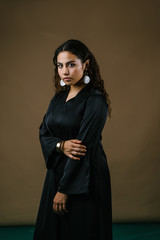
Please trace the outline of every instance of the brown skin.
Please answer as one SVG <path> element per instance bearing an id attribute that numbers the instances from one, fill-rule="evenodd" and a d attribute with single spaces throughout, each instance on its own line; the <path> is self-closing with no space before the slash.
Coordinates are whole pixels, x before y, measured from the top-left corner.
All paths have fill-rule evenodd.
<path id="1" fill-rule="evenodd" d="M 84 71 L 84 70 L 88 68 L 89 64 L 89 59 L 87 59 L 83 64 L 82 61 L 77 56 L 68 51 L 63 51 L 65 52 L 60 52 L 58 56 L 57 57 L 57 62 L 58 74 L 61 79 L 63 79 L 63 80 L 67 86 L 70 86 L 70 89 L 69 96 L 75 95 L 81 88 L 85 86 L 85 84 L 82 86 L 77 86 L 76 83 L 83 77 Z M 65 80 L 65 78 L 69 78 L 69 80 Z"/>
<path id="2" fill-rule="evenodd" d="M 67 156 L 74 160 L 80 160 L 80 157 L 73 156 L 76 155 L 84 156 L 86 151 L 87 151 L 86 148 L 86 146 L 81 144 L 83 142 L 78 140 L 78 139 L 73 139 L 65 141 L 63 149 L 63 153 Z"/>
<path id="3" fill-rule="evenodd" d="M 84 86 L 77 86 L 76 83 L 82 78 L 84 71 L 88 65 L 89 63 L 89 59 L 88 61 L 87 59 L 85 63 L 82 63 L 80 59 L 75 55 L 67 51 L 65 51 L 60 53 L 57 57 L 58 67 L 58 73 L 60 77 L 67 84 L 65 85 L 70 85 L 70 91 L 68 95 L 67 100 L 68 100 L 76 95 Z M 74 160 L 80 160 L 80 158 L 73 155 L 75 155 L 84 156 L 87 150 L 85 145 L 82 145 L 82 141 L 81 141 L 77 139 L 73 139 L 65 141 L 63 148 L 63 153 L 67 156 Z M 53 200 L 53 211 L 58 214 L 63 215 L 64 213 L 68 213 L 68 211 L 66 207 L 66 205 L 68 198 L 68 194 L 57 192 Z M 69 77 L 70 79 L 69 81 L 65 81 L 65 77 Z"/>
<path id="4" fill-rule="evenodd" d="M 63 211 L 66 213 L 68 213 L 68 210 L 66 208 L 66 203 L 68 199 L 68 195 L 66 194 L 62 194 L 64 193 L 57 192 L 54 198 L 53 203 L 53 211 L 58 214 L 62 214 L 63 216 Z"/>

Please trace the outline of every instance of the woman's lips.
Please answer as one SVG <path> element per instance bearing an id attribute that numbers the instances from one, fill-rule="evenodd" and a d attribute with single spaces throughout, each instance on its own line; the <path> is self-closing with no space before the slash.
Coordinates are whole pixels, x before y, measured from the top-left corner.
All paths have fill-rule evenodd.
<path id="1" fill-rule="evenodd" d="M 64 78 L 65 81 L 70 81 L 72 79 L 70 78 Z"/>

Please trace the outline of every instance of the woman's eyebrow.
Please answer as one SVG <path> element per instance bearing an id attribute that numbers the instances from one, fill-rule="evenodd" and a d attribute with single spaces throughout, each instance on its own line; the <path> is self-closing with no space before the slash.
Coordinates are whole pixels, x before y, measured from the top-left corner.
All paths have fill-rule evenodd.
<path id="1" fill-rule="evenodd" d="M 75 60 L 71 60 L 73 61 L 69 61 L 65 64 L 68 64 L 72 62 L 75 62 Z M 63 63 L 57 62 L 57 64 L 61 64 Z"/>

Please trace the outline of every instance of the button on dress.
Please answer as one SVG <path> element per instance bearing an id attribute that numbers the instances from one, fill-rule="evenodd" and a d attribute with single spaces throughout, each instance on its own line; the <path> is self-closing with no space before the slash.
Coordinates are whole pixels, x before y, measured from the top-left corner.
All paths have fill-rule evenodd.
<path id="1" fill-rule="evenodd" d="M 87 85 L 80 90 L 76 96 L 66 101 L 68 96 L 69 90 L 62 91 L 55 94 L 51 100 L 46 113 L 39 128 L 39 138 L 47 170 L 38 212 L 36 222 L 33 239 L 40 240 L 112 240 L 112 212 L 111 189 L 110 173 L 108 167 L 107 158 L 102 145 L 102 131 L 107 118 L 108 108 L 104 95 L 98 90 Z M 74 160 L 70 158 L 63 153 L 56 152 L 56 143 L 62 140 L 70 140 L 77 139 L 82 141 L 82 144 L 86 146 L 87 151 L 85 156 L 80 156 L 80 160 Z M 53 200 L 57 191 L 68 194 L 67 207 L 69 213 L 64 215 L 57 215 L 53 210 Z"/>

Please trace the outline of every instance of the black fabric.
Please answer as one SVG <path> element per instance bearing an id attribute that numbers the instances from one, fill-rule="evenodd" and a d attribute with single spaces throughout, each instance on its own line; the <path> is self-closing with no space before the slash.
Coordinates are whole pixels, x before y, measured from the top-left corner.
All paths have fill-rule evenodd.
<path id="1" fill-rule="evenodd" d="M 110 174 L 107 162 L 107 158 L 102 145 L 102 132 L 108 113 L 108 107 L 105 98 L 100 91 L 94 89 L 87 85 L 82 89 L 78 93 L 75 97 L 66 102 L 69 90 L 55 94 L 50 103 L 39 129 L 39 137 L 43 154 L 46 164 L 47 171 L 38 213 L 36 223 L 33 240 L 52 240 L 50 239 L 59 240 L 69 239 L 72 240 L 112 240 L 112 216 L 111 189 Z M 79 139 L 87 148 L 86 156 L 81 156 L 81 160 L 73 160 L 62 153 L 57 153 L 55 149 L 56 143 L 62 139 L 66 140 L 73 139 Z M 56 215 L 53 211 L 53 200 L 57 191 L 70 195 L 67 202 L 69 213 L 64 216 Z"/>

